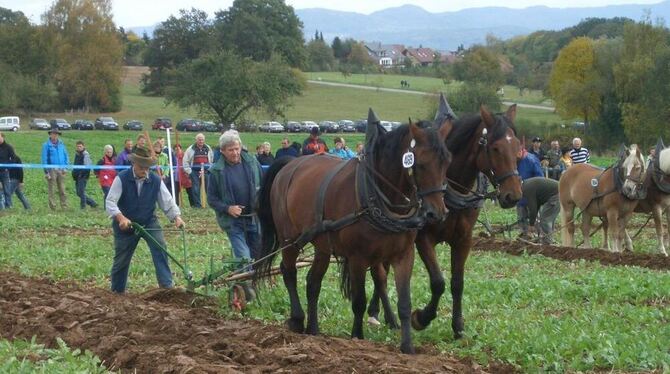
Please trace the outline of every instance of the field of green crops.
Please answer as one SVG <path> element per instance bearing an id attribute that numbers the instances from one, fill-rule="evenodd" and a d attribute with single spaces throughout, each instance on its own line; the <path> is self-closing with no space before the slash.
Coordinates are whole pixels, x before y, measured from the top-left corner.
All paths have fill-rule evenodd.
<path id="1" fill-rule="evenodd" d="M 629 371 L 670 371 L 670 273 L 645 268 L 606 266 L 586 261 L 563 262 L 539 256 L 510 256 L 506 254 L 474 251 L 467 264 L 464 298 L 465 339 L 453 340 L 450 324 L 451 298 L 447 291 L 435 321 L 427 330 L 414 333 L 417 345 L 426 345 L 482 363 L 495 360 L 511 364 L 526 372 Z M 73 181 L 67 184 L 70 209 L 51 213 L 47 206 L 46 183 L 41 170 L 26 170 L 26 192 L 33 211 L 24 211 L 18 207 L 0 212 L 0 233 L 6 245 L 0 250 L 0 270 L 61 280 L 74 280 L 86 285 L 107 288 L 113 253 L 110 223 L 101 208 L 79 211 Z M 99 360 L 91 354 L 67 346 L 46 349 L 33 342 L 0 340 L 0 372 L 94 372 L 101 369 Z M 185 208 L 183 214 L 187 227 L 189 263 L 197 278 L 203 274 L 212 259 L 216 262 L 231 255 L 226 235 L 216 225 L 213 211 Z M 333 265 L 325 279 L 320 301 L 320 319 L 323 334 L 347 337 L 350 332 L 352 317 L 349 304 L 340 294 L 336 272 Z M 288 315 L 288 303 L 283 285 L 279 280 L 277 287 L 261 289 L 259 300 L 251 304 L 244 315 L 249 318 L 280 324 Z M 61 136 L 72 154 L 75 140 L 84 139 L 95 160 L 100 157 L 104 143 L 120 146 L 125 138 L 133 138 L 138 134 L 129 132 L 70 131 Z M 156 286 L 153 266 L 146 246 L 141 243 L 131 266 L 129 291 L 140 292 Z M 40 145 L 48 138 L 44 132 L 22 131 L 5 135 L 26 163 L 38 162 Z M 427 275 L 418 261 L 412 281 L 412 302 L 415 307 L 424 305 L 430 299 Z M 508 224 L 516 220 L 514 209 L 506 211 L 487 203 L 481 218 L 493 224 Z M 398 332 L 368 325 L 365 332 L 367 338 L 397 346 Z M 654 252 L 654 231 L 648 226 L 635 241 L 637 252 Z M 277 148 L 281 135 L 242 134 L 242 139 L 251 150 L 260 141 L 268 140 Z M 138 106 L 130 116 L 149 119 L 165 113 L 146 98 L 144 104 L 154 109 L 143 112 Z M 168 231 L 166 237 L 170 251 L 180 255 L 183 248 L 178 232 Z M 448 246 L 437 249 L 446 277 L 450 272 Z M 96 180 L 92 177 L 87 190 L 94 199 L 101 203 L 102 194 Z M 183 278 L 173 265 L 176 283 L 183 286 Z M 361 139 L 360 135 L 345 135 L 350 144 Z M 299 290 L 303 290 L 306 271 L 301 270 Z M 194 134 L 182 135 L 181 143 L 188 144 Z M 362 101 L 359 117 L 363 116 L 368 104 Z M 304 134 L 289 136 L 291 140 L 302 141 Z M 231 312 L 222 304 L 221 313 L 224 318 Z M 315 107 L 319 97 L 305 97 Z M 635 224 L 641 225 L 647 217 L 635 217 Z M 297 119 L 317 118 L 307 114 L 296 115 Z M 345 100 L 343 91 L 329 93 Z M 325 96 L 335 87 L 317 91 Z M 214 135 L 207 138 L 209 144 L 215 145 Z M 601 164 L 609 163 L 609 159 L 596 159 Z M 395 105 L 408 111 L 399 100 Z M 322 111 L 327 111 L 328 102 L 324 102 Z M 162 216 L 163 227 L 170 227 Z M 391 286 L 391 298 L 395 300 L 394 290 Z M 312 106 L 311 113 L 321 112 Z"/>

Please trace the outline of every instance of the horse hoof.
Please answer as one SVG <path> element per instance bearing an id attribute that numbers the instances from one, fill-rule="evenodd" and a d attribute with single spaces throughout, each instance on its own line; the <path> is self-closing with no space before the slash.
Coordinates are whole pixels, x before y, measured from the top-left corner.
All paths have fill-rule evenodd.
<path id="1" fill-rule="evenodd" d="M 405 345 L 401 344 L 401 352 L 405 354 L 415 354 L 415 350 L 413 346 L 410 344 Z"/>
<path id="2" fill-rule="evenodd" d="M 400 328 L 400 326 L 398 322 L 394 319 L 390 320 L 386 320 L 385 322 L 389 329 L 396 330 Z"/>
<path id="3" fill-rule="evenodd" d="M 415 310 L 412 312 L 411 319 L 411 324 L 412 326 L 415 330 L 420 331 L 426 328 L 426 326 L 422 324 L 419 320 L 419 310 Z"/>
<path id="4" fill-rule="evenodd" d="M 302 320 L 288 319 L 286 322 L 288 329 L 293 332 L 302 334 L 305 331 L 303 322 Z"/>
<path id="5" fill-rule="evenodd" d="M 368 325 L 375 326 L 380 326 L 381 324 L 378 319 L 372 316 L 370 316 L 367 320 Z"/>
<path id="6" fill-rule="evenodd" d="M 454 338 L 457 340 L 463 338 L 464 334 L 463 335 L 463 331 L 456 331 L 458 332 L 454 332 Z"/>

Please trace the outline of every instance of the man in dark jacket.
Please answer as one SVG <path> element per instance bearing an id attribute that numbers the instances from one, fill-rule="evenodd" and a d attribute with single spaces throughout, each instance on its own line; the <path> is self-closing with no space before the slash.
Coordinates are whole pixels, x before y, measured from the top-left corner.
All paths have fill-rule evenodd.
<path id="1" fill-rule="evenodd" d="M 11 207 L 11 193 L 9 172 L 9 168 L 0 168 L 0 209 L 2 209 Z M 13 163 L 16 156 L 13 147 L 6 142 L 2 133 L 0 133 L 0 164 L 9 164 Z"/>
<path id="2" fill-rule="evenodd" d="M 218 224 L 227 234 L 232 247 L 233 256 L 237 258 L 256 259 L 260 238 L 258 223 L 253 211 L 257 192 L 260 188 L 261 176 L 261 166 L 255 157 L 241 150 L 241 140 L 238 133 L 232 129 L 223 133 L 218 141 L 222 157 L 210 168 L 210 182 L 207 187 L 208 204 L 215 210 Z"/>
<path id="3" fill-rule="evenodd" d="M 84 210 L 87 204 L 92 208 L 97 207 L 97 203 L 92 199 L 86 195 L 86 188 L 88 180 L 90 176 L 90 169 L 87 169 L 92 165 L 92 161 L 88 152 L 85 148 L 84 142 L 80 140 L 76 142 L 76 150 L 74 160 L 74 165 L 84 167 L 86 168 L 74 168 L 72 172 L 72 176 L 75 182 L 76 192 L 80 199 L 80 208 Z"/>
<path id="4" fill-rule="evenodd" d="M 291 143 L 288 138 L 283 138 L 281 144 L 281 148 L 276 152 L 275 159 L 278 159 L 285 156 L 298 157 L 300 154 L 300 147 L 297 148 L 292 146 Z"/>
<path id="5" fill-rule="evenodd" d="M 117 174 L 113 182 L 106 200 L 106 211 L 112 219 L 115 255 L 111 271 L 111 291 L 118 293 L 125 293 L 129 268 L 132 257 L 141 237 L 132 230 L 131 223 L 137 223 L 149 231 L 155 241 L 144 238 L 150 250 L 156 273 L 158 283 L 161 288 L 169 288 L 173 287 L 172 275 L 169 266 L 167 254 L 160 248 L 166 248 L 162 230 L 155 213 L 156 204 L 174 224 L 178 228 L 183 227 L 184 223 L 180 216 L 180 211 L 166 186 L 155 173 L 149 173 L 149 168 L 155 165 L 155 159 L 146 148 L 138 147 L 129 157 L 132 167 Z"/>
<path id="6" fill-rule="evenodd" d="M 529 219 L 530 233 L 536 232 L 543 244 L 550 244 L 554 241 L 552 239 L 554 224 L 560 210 L 558 191 L 558 182 L 553 179 L 541 177 L 534 177 L 524 181 L 522 186 L 523 198 L 527 200 L 527 214 Z M 535 223 L 538 217 L 539 212 L 539 228 L 535 227 Z"/>

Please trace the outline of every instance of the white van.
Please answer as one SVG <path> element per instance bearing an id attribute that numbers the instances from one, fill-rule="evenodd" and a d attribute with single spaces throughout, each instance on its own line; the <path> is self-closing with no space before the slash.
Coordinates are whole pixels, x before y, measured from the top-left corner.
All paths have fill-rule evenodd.
<path id="1" fill-rule="evenodd" d="M 19 117 L 15 116 L 8 116 L 6 117 L 0 117 L 0 130 L 5 130 L 18 131 L 20 128 L 20 122 Z"/>

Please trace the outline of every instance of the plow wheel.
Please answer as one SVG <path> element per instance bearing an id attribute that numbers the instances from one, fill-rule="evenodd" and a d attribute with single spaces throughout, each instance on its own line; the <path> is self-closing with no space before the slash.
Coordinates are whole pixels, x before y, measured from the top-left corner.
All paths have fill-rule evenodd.
<path id="1" fill-rule="evenodd" d="M 229 305 L 232 310 L 238 312 L 242 312 L 246 306 L 246 294 L 243 287 L 239 284 L 235 284 L 230 288 L 229 293 Z"/>

